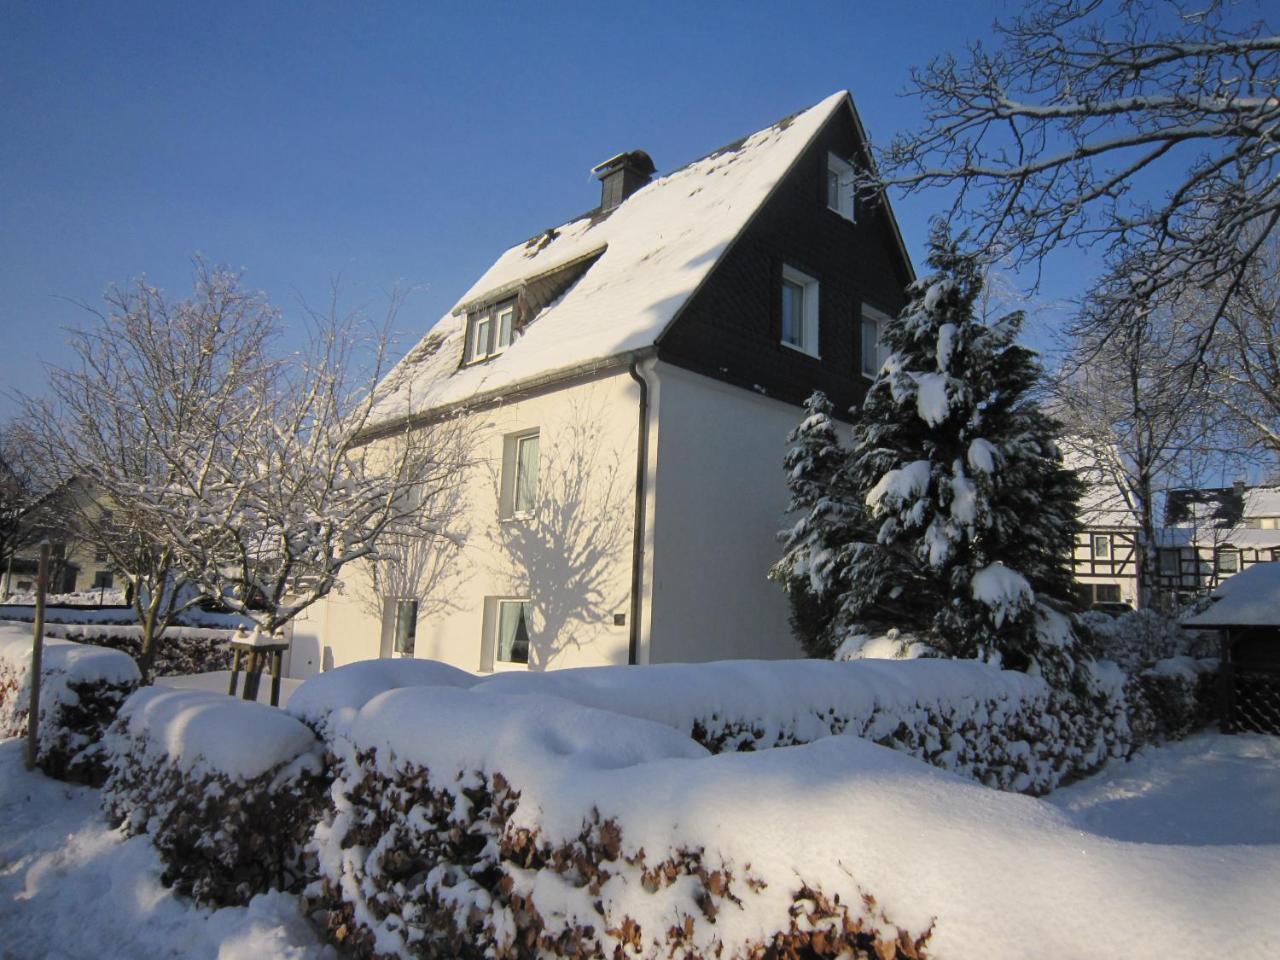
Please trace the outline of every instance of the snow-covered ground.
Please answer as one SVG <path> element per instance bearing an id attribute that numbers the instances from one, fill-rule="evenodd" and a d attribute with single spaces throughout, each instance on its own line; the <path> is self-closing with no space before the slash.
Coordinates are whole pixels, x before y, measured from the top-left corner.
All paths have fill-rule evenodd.
<path id="1" fill-rule="evenodd" d="M 212 910 L 198 908 L 171 893 L 160 882 L 161 864 L 145 836 L 125 840 L 102 821 L 96 790 L 66 784 L 24 770 L 22 741 L 0 741 L 0 916 L 0 956 L 7 960 L 158 960 L 169 958 L 213 960 L 336 960 L 337 954 L 321 941 L 298 911 L 296 899 L 280 893 L 258 897 L 247 907 Z"/>
<path id="2" fill-rule="evenodd" d="M 102 823 L 96 791 L 66 785 L 23 770 L 20 741 L 0 742 L 0 955 L 7 960 L 153 958 L 179 957 L 258 960 L 336 960 L 298 913 L 295 899 L 278 894 L 257 898 L 248 908 L 198 909 L 173 896 L 159 882 L 160 864 L 144 836 L 126 841 Z M 1264 874 L 1280 878 L 1280 738 L 1202 734 L 1179 744 L 1151 750 L 1131 762 L 1113 764 L 1100 775 L 1055 793 L 1047 801 L 1087 832 L 1114 840 L 1182 846 L 1237 845 L 1215 859 L 1218 877 L 1236 861 L 1253 877 L 1269 861 L 1275 864 Z M 1249 955 L 1275 956 L 1280 944 L 1253 943 Z M 1040 957 L 1062 957 L 1046 945 Z M 1205 909 L 1204 902 L 1186 908 Z"/>
<path id="3" fill-rule="evenodd" d="M 1206 733 L 1157 749 L 1150 749 L 1126 763 L 1113 763 L 1100 774 L 1050 794 L 1047 800 L 1073 818 L 1085 831 L 1117 840 L 1174 845 L 1280 845 L 1280 738 L 1258 735 L 1224 736 Z"/>

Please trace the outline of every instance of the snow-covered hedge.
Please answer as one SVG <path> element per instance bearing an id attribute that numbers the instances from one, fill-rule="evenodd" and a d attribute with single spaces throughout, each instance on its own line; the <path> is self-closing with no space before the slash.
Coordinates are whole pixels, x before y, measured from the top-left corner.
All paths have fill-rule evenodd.
<path id="1" fill-rule="evenodd" d="M 1177 621 L 1155 610 L 1145 609 L 1127 613 L 1117 617 L 1097 611 L 1087 612 L 1080 617 L 1090 650 L 1097 659 L 1110 660 L 1132 675 L 1138 674 L 1160 660 L 1186 656 L 1203 659 L 1217 654 L 1217 638 L 1215 633 L 1184 629 Z"/>
<path id="2" fill-rule="evenodd" d="M 889 746 L 1000 789 L 1039 794 L 1128 752 L 1131 738 L 1123 698 L 1123 676 L 1101 672 L 1096 697 L 1079 699 L 1052 689 L 1042 679 L 972 661 L 922 659 L 897 661 L 724 661 L 706 664 L 584 668 L 542 673 L 504 673 L 482 681 L 475 689 L 510 694 L 545 693 L 588 706 L 663 723 L 687 735 L 714 752 L 758 750 L 812 742 L 832 734 L 849 733 Z"/>
<path id="3" fill-rule="evenodd" d="M 234 634 L 233 630 L 189 627 L 169 627 L 156 644 L 155 674 L 159 676 L 184 676 L 230 669 L 232 656 L 229 642 Z M 121 650 L 137 660 L 142 650 L 142 628 L 135 624 L 46 624 L 46 635 Z"/>
<path id="4" fill-rule="evenodd" d="M 1125 695 L 1130 717 L 1134 746 L 1180 739 L 1211 722 L 1216 715 L 1218 706 L 1220 673 L 1218 660 L 1180 656 L 1162 660 L 1130 677 L 1125 687 Z"/>
<path id="5" fill-rule="evenodd" d="M 317 675 L 305 681 L 291 696 L 287 708 L 290 713 L 309 726 L 326 742 L 331 740 L 337 731 L 350 722 L 367 702 L 385 691 L 411 686 L 433 686 L 470 687 L 479 681 L 479 677 L 443 663 L 424 659 L 382 659 L 356 662 Z"/>
<path id="6" fill-rule="evenodd" d="M 322 812 L 327 785 L 320 744 L 308 728 L 281 710 L 212 692 L 149 687 L 137 691 L 123 706 L 105 741 L 109 774 L 102 793 L 103 806 L 112 822 L 122 824 L 130 834 L 147 833 L 165 861 L 164 881 L 200 902 L 219 905 L 247 903 L 253 895 L 271 888 L 295 889 L 303 883 L 307 870 L 304 849 Z"/>
<path id="7" fill-rule="evenodd" d="M 337 814 L 317 831 L 321 879 L 309 892 L 312 907 L 327 910 L 329 933 L 357 957 L 513 957 L 704 956 L 743 957 L 869 955 L 915 957 L 929 937 L 927 909 L 913 909 L 913 924 L 900 927 L 847 869 L 828 854 L 812 858 L 790 841 L 759 797 L 804 791 L 802 783 L 740 777 L 731 786 L 722 760 L 668 726 L 540 696 L 506 696 L 439 687 L 396 689 L 372 699 L 334 742 L 341 759 L 333 790 Z M 754 826 L 745 831 L 719 829 L 726 805 Z"/>
<path id="8" fill-rule="evenodd" d="M 141 677 L 134 660 L 120 652 L 46 637 L 42 655 L 38 764 L 50 776 L 96 784 L 106 775 L 100 742 L 123 702 L 138 687 Z M 0 738 L 26 736 L 28 728 L 32 643 L 31 629 L 0 625 Z"/>

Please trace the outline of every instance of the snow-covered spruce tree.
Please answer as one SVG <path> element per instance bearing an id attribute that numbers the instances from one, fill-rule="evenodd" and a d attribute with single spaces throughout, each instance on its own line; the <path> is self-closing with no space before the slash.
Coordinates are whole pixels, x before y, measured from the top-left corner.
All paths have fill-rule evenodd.
<path id="1" fill-rule="evenodd" d="M 783 462 L 790 496 L 788 514 L 797 517 L 793 525 L 778 534 L 785 551 L 769 575 L 787 589 L 791 610 L 790 623 L 805 652 L 814 657 L 832 657 L 835 647 L 831 626 L 841 590 L 836 563 L 841 548 L 866 527 L 866 512 L 845 483 L 844 468 L 849 452 L 839 444 L 830 401 L 820 390 L 806 400 L 803 421 L 788 435 L 789 448 Z"/>
<path id="2" fill-rule="evenodd" d="M 840 576 L 845 584 L 836 626 L 848 636 L 877 611 L 892 610 L 898 627 L 920 635 L 945 656 L 982 659 L 1044 675 L 1053 683 L 1068 683 L 1078 656 L 1068 552 L 1076 525 L 1079 480 L 1063 466 L 1055 441 L 1059 425 L 1043 413 L 1033 395 L 1041 371 L 1033 352 L 1015 342 L 1024 317 L 1016 312 L 987 323 L 975 317 L 974 305 L 983 285 L 980 265 L 938 225 L 931 238 L 932 275 L 911 285 L 909 306 L 883 327 L 882 338 L 891 354 L 865 398 L 848 467 L 847 485 L 864 499 L 877 528 L 873 539 L 844 548 Z"/>

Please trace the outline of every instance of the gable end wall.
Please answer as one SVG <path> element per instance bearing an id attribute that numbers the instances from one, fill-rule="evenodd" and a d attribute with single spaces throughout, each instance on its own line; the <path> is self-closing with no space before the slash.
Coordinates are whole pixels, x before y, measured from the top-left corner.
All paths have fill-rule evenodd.
<path id="1" fill-rule="evenodd" d="M 825 176 L 828 151 L 845 158 L 863 153 L 849 109 L 840 109 L 831 118 L 659 342 L 660 360 L 792 404 L 800 404 L 816 388 L 828 393 L 841 417 L 862 398 L 868 381 L 859 375 L 860 308 L 863 301 L 893 315 L 907 302 L 903 291 L 910 278 L 883 207 L 861 203 L 856 225 L 826 207 Z M 780 343 L 781 272 L 784 262 L 820 280 L 820 361 Z"/>

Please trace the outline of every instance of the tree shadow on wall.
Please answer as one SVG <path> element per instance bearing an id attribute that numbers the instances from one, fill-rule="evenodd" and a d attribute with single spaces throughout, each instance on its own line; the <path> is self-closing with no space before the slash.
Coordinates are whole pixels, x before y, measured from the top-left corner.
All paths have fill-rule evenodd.
<path id="1" fill-rule="evenodd" d="M 625 628 L 613 626 L 613 613 L 626 609 L 629 596 L 634 486 L 633 475 L 627 468 L 634 450 L 635 428 L 621 445 L 602 419 L 603 401 L 594 390 L 575 403 L 567 417 L 546 424 L 540 429 L 538 480 L 535 507 L 530 516 L 499 521 L 496 534 L 497 582 L 508 582 L 510 595 L 530 598 L 532 610 L 529 653 L 529 669 L 544 670 L 569 651 L 596 644 L 602 657 L 609 656 L 615 643 L 625 652 L 628 635 Z M 494 490 L 501 494 L 499 485 L 512 479 L 493 471 Z"/>

